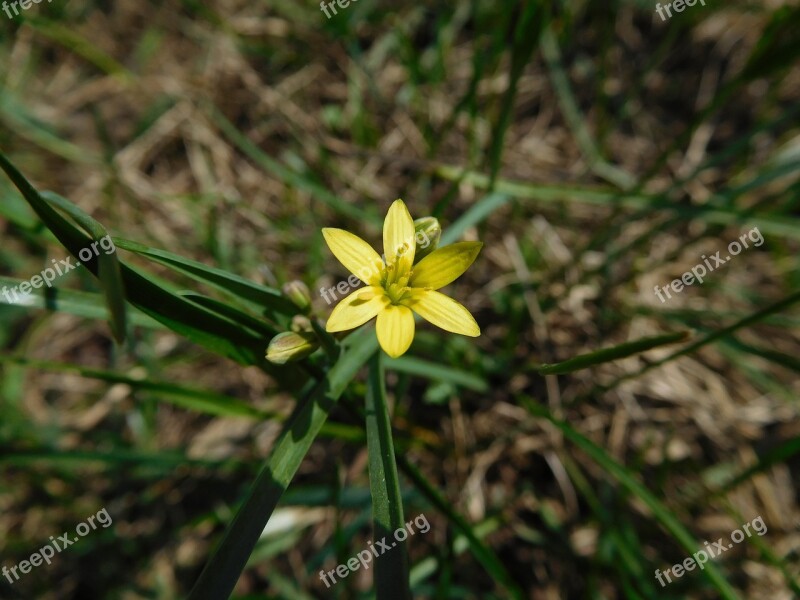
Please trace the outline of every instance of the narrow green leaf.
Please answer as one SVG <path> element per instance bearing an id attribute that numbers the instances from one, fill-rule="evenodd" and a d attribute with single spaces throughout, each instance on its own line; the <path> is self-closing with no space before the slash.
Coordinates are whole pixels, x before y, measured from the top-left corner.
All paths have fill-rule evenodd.
<path id="1" fill-rule="evenodd" d="M 432 363 L 426 360 L 405 356 L 397 358 L 384 358 L 384 365 L 388 369 L 437 381 L 450 383 L 463 388 L 481 392 L 488 391 L 488 383 L 479 376 L 444 365 Z"/>
<path id="2" fill-rule="evenodd" d="M 514 581 L 502 562 L 494 552 L 479 537 L 465 518 L 458 514 L 452 506 L 415 466 L 410 463 L 402 454 L 396 457 L 398 466 L 428 500 L 432 504 L 447 517 L 457 530 L 466 537 L 472 554 L 477 558 L 499 586 L 503 587 L 513 600 L 522 600 L 525 596 L 520 588 Z"/>
<path id="3" fill-rule="evenodd" d="M 105 297 L 101 294 L 71 290 L 58 287 L 34 289 L 20 302 L 15 302 L 14 297 L 11 293 L 11 288 L 17 288 L 26 281 L 18 279 L 0 276 L 0 304 L 61 312 L 89 319 L 106 320 L 110 319 Z M 127 320 L 134 326 L 145 327 L 149 329 L 166 329 L 165 325 L 146 315 L 136 308 L 128 311 Z M 1 291 L 8 287 L 8 299 Z M 17 298 L 22 299 L 18 294 Z"/>
<path id="4" fill-rule="evenodd" d="M 149 258 L 156 262 L 229 294 L 236 299 L 249 301 L 252 305 L 260 310 L 268 309 L 286 315 L 292 316 L 298 313 L 298 309 L 276 289 L 261 285 L 239 276 L 169 252 L 149 247 L 134 241 L 114 237 L 114 242 L 118 247 Z"/>
<path id="5" fill-rule="evenodd" d="M 711 493 L 714 497 L 725 495 L 733 490 L 741 484 L 749 480 L 755 475 L 764 471 L 777 464 L 784 463 L 794 456 L 800 454 L 800 437 L 794 437 L 784 442 L 760 456 L 755 463 L 728 481 L 719 489 Z"/>
<path id="6" fill-rule="evenodd" d="M 385 391 L 384 374 L 381 362 L 381 352 L 371 358 L 366 399 L 366 416 L 367 444 L 369 456 L 369 473 L 373 510 L 373 540 L 384 540 L 387 545 L 391 544 L 391 550 L 376 557 L 374 580 L 377 600 L 410 600 L 408 550 L 406 541 L 394 541 L 394 531 L 404 528 L 403 508 L 393 443 L 391 424 Z"/>
<path id="7" fill-rule="evenodd" d="M 113 335 L 118 343 L 124 343 L 127 327 L 125 294 L 116 247 L 112 245 L 113 250 L 100 252 L 99 241 L 105 239 L 111 241 L 111 237 L 103 226 L 76 205 L 59 195 L 49 191 L 40 192 L 40 197 L 61 209 L 72 217 L 92 238 L 92 253 L 98 261 L 97 275 L 106 298 L 111 318 L 110 322 Z"/>
<path id="8" fill-rule="evenodd" d="M 542 31 L 540 47 L 543 57 L 547 65 L 551 82 L 558 98 L 558 105 L 576 141 L 590 168 L 593 172 L 621 189 L 632 189 L 636 183 L 635 178 L 624 170 L 606 161 L 600 153 L 589 131 L 586 118 L 581 112 L 577 101 L 572 91 L 568 76 L 563 66 L 559 46 L 551 24 Z"/>
<path id="9" fill-rule="evenodd" d="M 94 65 L 107 74 L 118 77 L 124 83 L 135 81 L 135 76 L 111 56 L 95 45 L 88 39 L 80 35 L 67 25 L 32 15 L 26 15 L 25 23 L 42 35 L 58 43 Z"/>
<path id="10" fill-rule="evenodd" d="M 563 374 L 587 368 L 596 365 L 620 359 L 664 345 L 685 341 L 691 334 L 686 331 L 646 338 L 624 343 L 613 347 L 578 356 L 562 362 L 553 364 L 544 364 L 533 366 L 534 370 L 544 375 L 551 374 Z"/>
<path id="11" fill-rule="evenodd" d="M 793 356 L 768 348 L 755 346 L 742 342 L 739 340 L 733 340 L 732 345 L 746 352 L 773 362 L 797 373 L 800 373 L 800 358 Z"/>
<path id="12" fill-rule="evenodd" d="M 259 366 L 282 380 L 281 374 L 288 375 L 288 369 L 277 369 L 265 362 L 264 354 L 268 341 L 236 323 L 190 301 L 166 290 L 150 281 L 146 276 L 136 272 L 133 268 L 123 265 L 123 275 L 129 294 L 129 299 L 144 312 L 176 332 L 201 345 L 217 353 L 230 358 L 242 364 Z"/>
<path id="13" fill-rule="evenodd" d="M 120 383 L 128 385 L 135 389 L 140 389 L 155 393 L 158 400 L 192 411 L 218 416 L 247 418 L 260 421 L 271 420 L 282 422 L 286 420 L 286 416 L 281 413 L 271 412 L 255 408 L 237 398 L 211 391 L 185 387 L 162 381 L 130 377 L 109 371 L 86 368 L 74 365 L 49 361 L 41 361 L 20 357 L 0 354 L 0 363 L 11 363 L 41 370 L 74 373 L 86 378 L 95 379 L 111 383 Z M 361 429 L 350 425 L 326 422 L 320 432 L 321 436 L 343 440 L 355 443 L 364 443 L 366 439 Z M 161 325 L 153 321 L 154 326 L 161 327 Z"/>
<path id="14" fill-rule="evenodd" d="M 377 339 L 372 328 L 364 328 L 346 339 L 346 349 L 337 363 L 298 405 L 290 420 L 285 424 L 268 460 L 250 490 L 242 506 L 228 527 L 222 540 L 191 591 L 188 600 L 219 600 L 230 596 L 265 526 L 333 407 L 349 383 L 377 349 Z"/>
<path id="15" fill-rule="evenodd" d="M 742 220 L 741 211 L 714 205 L 709 201 L 706 206 L 688 206 L 663 197 L 631 192 L 623 195 L 610 189 L 555 185 L 534 184 L 497 178 L 491 189 L 497 192 L 516 198 L 547 202 L 577 202 L 616 208 L 621 207 L 632 209 L 663 210 L 673 212 L 687 218 L 698 218 L 710 223 L 725 225 L 739 224 Z M 747 223 L 754 227 L 758 227 L 763 234 L 800 239 L 800 219 L 789 217 L 785 215 L 753 214 L 747 218 Z M 436 174 L 446 180 L 462 182 L 484 190 L 490 189 L 490 177 L 482 173 L 447 165 L 443 165 L 436 168 Z M 775 176 L 798 169 L 795 165 L 784 165 L 776 170 Z M 448 228 L 444 228 L 442 245 L 451 241 L 447 236 Z M 726 200 L 720 195 L 720 200 Z"/>
<path id="16" fill-rule="evenodd" d="M 264 355 L 267 341 L 238 325 L 154 283 L 149 276 L 143 275 L 121 262 L 122 279 L 130 302 L 147 314 L 181 335 L 217 353 L 230 358 L 242 364 L 257 365 L 283 382 L 296 379 L 296 370 L 284 368 L 278 369 L 266 362 Z M 75 256 L 91 242 L 89 238 L 50 206 L 27 180 L 8 160 L 0 151 L 0 166 L 7 174 L 29 204 L 59 241 Z M 90 261 L 84 266 L 97 275 L 97 261 Z"/>
<path id="17" fill-rule="evenodd" d="M 651 598 L 656 596 L 655 580 L 645 570 L 647 566 L 646 552 L 644 546 L 636 538 L 632 539 L 626 535 L 621 526 L 631 527 L 630 518 L 625 518 L 621 524 L 617 511 L 613 511 L 599 498 L 606 492 L 605 488 L 596 493 L 593 486 L 584 475 L 582 469 L 568 453 L 563 452 L 558 455 L 570 478 L 571 483 L 584 498 L 595 517 L 601 525 L 599 545 L 604 536 L 615 548 L 615 556 L 609 558 L 613 563 L 612 568 L 616 569 L 623 577 L 630 576 L 637 581 L 639 589 L 646 592 L 646 597 Z"/>
<path id="18" fill-rule="evenodd" d="M 162 471 L 173 471 L 176 467 L 197 466 L 219 468 L 224 465 L 230 465 L 236 462 L 229 459 L 223 462 L 188 458 L 184 453 L 163 450 L 153 453 L 148 453 L 123 449 L 118 449 L 98 451 L 68 450 L 61 448 L 34 448 L 16 449 L 5 446 L 0 453 L 0 463 L 25 466 L 42 462 L 49 465 L 57 464 L 85 469 L 87 463 L 111 464 L 117 470 L 120 464 L 144 466 Z"/>
<path id="19" fill-rule="evenodd" d="M 0 166 L 7 174 L 34 210 L 46 224 L 53 223 L 62 230 L 63 239 L 59 238 L 77 259 L 82 249 L 91 248 L 92 242 L 96 243 L 107 234 L 102 226 L 70 202 L 52 193 L 46 193 L 47 201 L 7 159 L 4 154 L 0 153 Z M 86 267 L 100 278 L 111 317 L 111 329 L 116 340 L 120 343 L 124 341 L 126 325 L 125 296 L 116 253 L 107 255 L 93 252 L 92 260 L 84 261 Z M 94 239 L 87 238 L 75 229 L 49 205 L 50 201 L 69 213 Z"/>
<path id="20" fill-rule="evenodd" d="M 754 324 L 771 315 L 779 312 L 800 302 L 800 290 L 778 301 L 737 321 L 729 326 L 715 330 L 700 337 L 690 344 L 681 349 L 670 354 L 664 358 L 650 363 L 638 371 L 622 375 L 607 385 L 598 388 L 603 391 L 609 390 L 626 380 L 637 377 L 643 373 L 658 367 L 682 356 L 688 355 L 711 343 L 730 335 L 739 330 Z"/>
<path id="21" fill-rule="evenodd" d="M 255 335 L 263 337 L 267 341 L 279 333 L 277 329 L 273 327 L 264 321 L 256 318 L 230 305 L 210 297 L 194 292 L 181 292 L 181 297 L 186 298 L 223 317 L 235 322 L 241 326 L 248 329 Z"/>
<path id="22" fill-rule="evenodd" d="M 511 63 L 509 71 L 509 82 L 498 115 L 497 121 L 492 128 L 493 135 L 488 155 L 490 165 L 491 179 L 490 190 L 500 169 L 505 136 L 508 129 L 512 122 L 514 111 L 514 101 L 516 97 L 519 81 L 536 48 L 542 29 L 542 5 L 537 2 L 529 2 L 522 6 L 514 27 L 514 34 L 511 43 L 510 53 Z"/>
<path id="23" fill-rule="evenodd" d="M 574 429 L 571 425 L 552 416 L 546 408 L 526 400 L 526 406 L 532 414 L 548 420 L 562 432 L 564 436 L 582 450 L 630 493 L 634 495 L 652 512 L 655 517 L 689 554 L 696 552 L 702 546 L 663 503 L 641 483 L 637 480 L 635 475 L 624 466 L 618 463 L 603 449 Z M 724 600 L 739 600 L 738 595 L 714 563 L 708 562 L 702 572 Z"/>
<path id="24" fill-rule="evenodd" d="M 444 246 L 458 241 L 467 229 L 478 224 L 486 219 L 498 209 L 505 204 L 511 199 L 510 195 L 503 193 L 491 193 L 483 198 L 472 206 L 459 218 L 449 226 L 443 228 L 441 239 L 440 246 Z"/>
<path id="25" fill-rule="evenodd" d="M 777 72 L 787 70 L 795 64 L 800 53 L 800 40 L 796 34 L 800 26 L 800 10 L 795 6 L 786 5 L 778 8 L 770 14 L 770 21 L 761 32 L 757 43 L 748 59 L 740 77 L 745 80 L 765 78 Z"/>
<path id="26" fill-rule="evenodd" d="M 50 125 L 43 122 L 30 113 L 23 101 L 14 97 L 4 85 L 0 90 L 0 120 L 12 131 L 56 156 L 59 156 L 71 162 L 82 164 L 97 164 L 101 162 L 99 157 L 84 149 L 60 138 Z"/>
<path id="27" fill-rule="evenodd" d="M 280 418 L 277 414 L 266 412 L 255 408 L 236 398 L 204 390 L 184 387 L 161 381 L 131 377 L 109 371 L 81 367 L 75 365 L 33 360 L 21 357 L 0 354 L 0 363 L 11 363 L 37 369 L 78 374 L 83 377 L 116 384 L 125 384 L 136 390 L 152 392 L 158 398 L 176 406 L 202 413 L 226 417 L 245 417 L 253 419 L 266 420 Z"/>

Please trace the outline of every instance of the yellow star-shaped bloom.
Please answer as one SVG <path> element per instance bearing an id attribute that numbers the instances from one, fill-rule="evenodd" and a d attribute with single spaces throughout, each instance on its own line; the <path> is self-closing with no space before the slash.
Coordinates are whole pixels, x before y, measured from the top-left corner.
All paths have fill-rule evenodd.
<path id="1" fill-rule="evenodd" d="M 365 288 L 354 291 L 335 307 L 326 325 L 327 332 L 337 332 L 356 328 L 377 316 L 376 330 L 379 344 L 390 357 L 398 357 L 406 352 L 414 338 L 415 324 L 412 310 L 431 323 L 449 332 L 475 337 L 480 335 L 480 328 L 468 310 L 455 300 L 437 291 L 461 276 L 474 261 L 483 244 L 479 242 L 460 242 L 435 250 L 414 265 L 416 243 L 414 223 L 404 202 L 397 199 L 390 208 L 384 223 L 383 236 L 385 260 L 366 242 L 357 236 L 344 230 L 324 227 L 323 235 L 332 252 L 344 267 L 366 284 Z"/>

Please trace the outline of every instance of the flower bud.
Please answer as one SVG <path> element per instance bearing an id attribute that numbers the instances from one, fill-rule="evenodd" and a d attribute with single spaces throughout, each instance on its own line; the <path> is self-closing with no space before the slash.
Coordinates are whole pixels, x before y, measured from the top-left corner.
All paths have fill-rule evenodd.
<path id="1" fill-rule="evenodd" d="M 295 315 L 292 319 L 290 327 L 291 331 L 300 333 L 305 332 L 312 332 L 313 330 L 312 324 L 308 317 L 301 315 Z"/>
<path id="2" fill-rule="evenodd" d="M 313 333 L 300 332 L 284 332 L 275 336 L 270 342 L 266 354 L 266 358 L 271 362 L 277 364 L 283 364 L 305 358 L 315 351 L 319 346 L 319 342 L 317 338 Z"/>
<path id="3" fill-rule="evenodd" d="M 415 263 L 434 251 L 437 247 L 442 233 L 441 227 L 437 219 L 433 217 L 422 217 L 414 221 L 416 246 L 414 260 Z"/>
<path id="4" fill-rule="evenodd" d="M 286 283 L 282 288 L 283 294 L 288 298 L 304 313 L 309 311 L 311 307 L 311 296 L 308 288 L 302 281 L 294 280 Z"/>

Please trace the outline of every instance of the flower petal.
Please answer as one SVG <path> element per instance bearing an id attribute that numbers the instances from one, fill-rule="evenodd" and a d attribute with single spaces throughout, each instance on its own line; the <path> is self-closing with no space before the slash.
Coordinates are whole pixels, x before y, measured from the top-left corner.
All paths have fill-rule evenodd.
<path id="1" fill-rule="evenodd" d="M 375 286 L 371 286 L 355 291 L 342 300 L 333 310 L 326 324 L 326 331 L 331 332 L 343 331 L 356 328 L 365 323 L 380 313 L 390 301 L 382 288 Z"/>
<path id="2" fill-rule="evenodd" d="M 359 237 L 344 230 L 333 228 L 323 228 L 322 232 L 325 240 L 331 251 L 344 267 L 366 284 L 375 285 L 380 282 L 383 261 L 376 251 L 366 242 Z"/>
<path id="3" fill-rule="evenodd" d="M 480 336 L 480 328 L 470 312 L 462 305 L 453 299 L 441 293 L 432 290 L 412 289 L 409 294 L 409 298 L 405 303 L 414 311 L 431 323 L 449 332 L 475 337 Z"/>
<path id="4" fill-rule="evenodd" d="M 438 249 L 421 260 L 415 267 L 408 285 L 417 288 L 429 288 L 435 290 L 447 285 L 462 275 L 474 261 L 483 245 L 481 242 L 459 242 Z"/>
<path id="5" fill-rule="evenodd" d="M 390 305 L 378 314 L 376 331 L 379 344 L 388 355 L 393 358 L 399 357 L 407 351 L 414 337 L 415 325 L 413 314 L 408 307 L 396 305 Z"/>
<path id="6" fill-rule="evenodd" d="M 387 266 L 396 264 L 397 272 L 401 275 L 409 272 L 413 263 L 416 244 L 415 240 L 416 234 L 413 220 L 406 206 L 402 200 L 398 199 L 391 205 L 384 222 L 383 236 L 384 252 Z"/>

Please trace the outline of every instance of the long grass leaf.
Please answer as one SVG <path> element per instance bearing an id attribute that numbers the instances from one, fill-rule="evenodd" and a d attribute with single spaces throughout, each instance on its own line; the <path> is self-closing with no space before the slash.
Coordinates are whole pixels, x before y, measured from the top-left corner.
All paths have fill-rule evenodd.
<path id="1" fill-rule="evenodd" d="M 57 206 L 71 216 L 92 238 L 92 246 L 98 262 L 97 275 L 106 298 L 111 318 L 111 328 L 116 341 L 120 343 L 124 342 L 127 327 L 126 312 L 126 299 L 119 261 L 115 246 L 111 252 L 105 251 L 101 253 L 97 243 L 103 239 L 111 240 L 110 236 L 103 225 L 94 219 L 73 203 L 57 194 L 45 190 L 39 196 L 45 200 Z"/>
<path id="2" fill-rule="evenodd" d="M 374 580 L 377 600 L 410 600 L 408 551 L 406 541 L 392 541 L 394 531 L 404 528 L 403 508 L 393 443 L 391 423 L 386 395 L 381 357 L 379 353 L 371 359 L 366 400 L 366 417 L 367 445 L 369 457 L 369 473 L 373 510 L 373 539 L 391 542 L 391 550 L 376 557 Z"/>
<path id="3" fill-rule="evenodd" d="M 134 241 L 114 237 L 114 242 L 117 247 L 146 257 L 156 262 L 229 294 L 240 301 L 248 301 L 254 306 L 264 310 L 268 309 L 275 312 L 291 316 L 297 314 L 298 309 L 277 290 L 251 281 L 235 274 L 186 258 L 164 250 L 156 249 Z"/>
<path id="4" fill-rule="evenodd" d="M 450 383 L 463 388 L 479 392 L 486 392 L 490 388 L 485 379 L 471 373 L 440 364 L 433 363 L 429 361 L 408 356 L 404 356 L 397 358 L 385 358 L 384 363 L 386 368 L 395 371 L 426 378 L 432 380 Z"/>
<path id="5" fill-rule="evenodd" d="M 250 489 L 242 506 L 228 527 L 222 540 L 188 596 L 188 600 L 219 600 L 230 596 L 265 526 L 333 407 L 349 383 L 377 349 L 377 339 L 372 328 L 365 328 L 349 337 L 347 348 L 339 360 L 307 397 L 300 402 L 290 420 L 285 424 L 265 466 Z"/>
<path id="6" fill-rule="evenodd" d="M 546 408 L 529 401 L 525 403 L 529 411 L 536 416 L 546 419 L 558 428 L 567 438 L 584 452 L 630 493 L 636 496 L 653 514 L 662 525 L 691 556 L 701 545 L 666 506 L 636 478 L 632 472 L 617 462 L 603 449 L 574 429 L 571 425 L 552 416 Z M 702 572 L 724 600 L 739 600 L 737 593 L 715 565 L 709 561 Z"/>
<path id="7" fill-rule="evenodd" d="M 295 369 L 278 368 L 266 362 L 263 354 L 268 342 L 237 324 L 165 289 L 127 265 L 121 262 L 121 274 L 129 300 L 142 311 L 178 333 L 214 352 L 243 364 L 251 365 L 256 364 L 282 381 L 290 381 L 297 373 Z M 0 151 L 0 165 L 40 218 L 61 243 L 76 257 L 92 241 L 88 237 L 53 209 L 27 180 L 8 160 Z M 97 275 L 97 261 L 91 261 L 83 265 Z"/>
<path id="8" fill-rule="evenodd" d="M 603 391 L 612 389 L 622 382 L 640 375 L 645 372 L 663 365 L 673 360 L 690 354 L 711 343 L 730 335 L 739 330 L 754 324 L 771 315 L 779 312 L 800 302 L 800 290 L 779 301 L 751 314 L 728 326 L 708 333 L 700 337 L 687 346 L 647 365 L 638 371 L 623 375 L 617 378 L 609 384 L 601 387 Z"/>
<path id="9" fill-rule="evenodd" d="M 135 81 L 135 75 L 124 67 L 111 56 L 95 45 L 88 39 L 79 34 L 66 25 L 40 17 L 27 15 L 25 20 L 26 24 L 42 35 L 60 44 L 69 50 L 80 56 L 107 74 L 117 77 L 125 83 Z"/>
<path id="10" fill-rule="evenodd" d="M 399 455 L 396 462 L 402 471 L 434 506 L 445 515 L 454 526 L 456 530 L 463 534 L 467 540 L 472 553 L 484 567 L 498 585 L 506 590 L 509 596 L 515 600 L 521 600 L 525 597 L 522 591 L 513 579 L 498 556 L 481 540 L 474 530 L 473 526 L 466 521 L 427 479 L 422 473 L 403 456 Z"/>
<path id="11" fill-rule="evenodd" d="M 537 365 L 532 368 L 542 375 L 556 374 L 563 374 L 587 368 L 596 365 L 617 360 L 661 346 L 685 341 L 691 333 L 683 331 L 645 338 L 620 344 L 616 346 L 577 356 L 571 359 L 558 363 Z"/>
<path id="12" fill-rule="evenodd" d="M 105 297 L 97 293 L 69 290 L 55 286 L 49 289 L 32 289 L 26 297 L 17 296 L 19 301 L 15 302 L 10 288 L 17 288 L 26 281 L 18 279 L 0 276 L 0 289 L 9 288 L 8 300 L 4 295 L 0 293 L 0 304 L 25 308 L 33 308 L 69 314 L 89 319 L 106 320 L 110 318 Z M 143 327 L 150 329 L 166 329 L 165 325 L 135 308 L 128 311 L 127 318 L 131 325 Z"/>
<path id="13" fill-rule="evenodd" d="M 632 209 L 663 210 L 676 213 L 686 218 L 698 218 L 714 224 L 726 225 L 739 224 L 743 220 L 740 211 L 722 207 L 706 206 L 693 206 L 672 202 L 667 199 L 640 193 L 628 193 L 621 195 L 614 191 L 597 187 L 593 188 L 572 186 L 534 184 L 498 178 L 491 188 L 496 192 L 516 198 L 535 200 L 543 202 L 576 202 L 611 207 L 623 207 Z M 763 234 L 785 237 L 800 241 L 800 220 L 783 215 L 756 214 L 747 217 L 747 223 L 758 228 Z M 436 168 L 436 173 L 443 179 L 462 182 L 485 190 L 490 189 L 491 180 L 489 176 L 475 171 L 464 170 L 458 167 L 443 165 Z M 797 165 L 782 165 L 775 176 L 797 170 Z M 444 242 L 447 230 L 441 236 Z"/>

